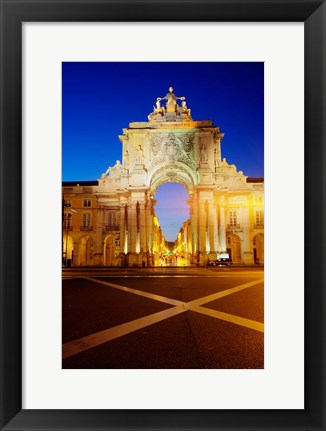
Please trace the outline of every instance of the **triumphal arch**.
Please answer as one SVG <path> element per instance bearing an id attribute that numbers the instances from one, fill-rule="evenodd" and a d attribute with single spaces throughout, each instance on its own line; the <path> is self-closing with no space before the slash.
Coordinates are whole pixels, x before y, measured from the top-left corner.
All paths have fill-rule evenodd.
<path id="1" fill-rule="evenodd" d="M 182 184 L 189 194 L 190 219 L 184 222 L 173 249 L 167 252 L 180 256 L 179 263 L 202 266 L 221 256 L 231 256 L 234 262 L 244 264 L 263 263 L 263 179 L 248 178 L 221 155 L 221 144 L 224 134 L 211 120 L 194 120 L 185 98 L 176 96 L 171 86 L 166 96 L 157 98 L 153 110 L 148 116 L 148 121 L 130 123 L 119 138 L 122 145 L 122 159 L 103 173 L 97 184 L 87 189 L 91 204 L 88 218 L 89 230 L 74 234 L 74 227 L 69 232 L 74 265 L 156 266 L 162 264 L 164 255 L 167 251 L 165 240 L 155 213 L 155 192 L 163 183 L 174 182 Z M 76 185 L 68 195 L 64 190 L 66 200 L 77 192 Z M 70 251 L 67 244 L 66 252 L 68 257 Z M 84 241 L 83 250 L 79 241 Z"/>

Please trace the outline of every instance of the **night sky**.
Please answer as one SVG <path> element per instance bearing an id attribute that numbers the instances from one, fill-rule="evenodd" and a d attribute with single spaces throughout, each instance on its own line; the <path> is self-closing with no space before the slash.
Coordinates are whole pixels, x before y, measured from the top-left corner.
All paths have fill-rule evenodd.
<path id="1" fill-rule="evenodd" d="M 209 63 L 150 63 L 146 62 L 128 63 L 72 63 L 64 62 L 62 66 L 62 181 L 76 181 L 97 180 L 109 166 L 113 166 L 118 159 L 122 160 L 122 146 L 118 138 L 122 133 L 122 128 L 127 128 L 131 121 L 147 121 L 147 116 L 153 109 L 157 97 L 164 97 L 171 85 L 174 89 L 176 96 L 185 96 L 187 104 L 194 120 L 212 120 L 225 135 L 222 141 L 222 155 L 230 164 L 234 164 L 249 177 L 264 177 L 264 63 L 221 63 L 215 62 Z M 185 201 L 189 195 L 181 185 L 169 183 L 160 187 L 154 197 L 158 200 L 156 211 L 166 239 L 170 241 L 174 241 L 183 221 L 189 218 Z"/>

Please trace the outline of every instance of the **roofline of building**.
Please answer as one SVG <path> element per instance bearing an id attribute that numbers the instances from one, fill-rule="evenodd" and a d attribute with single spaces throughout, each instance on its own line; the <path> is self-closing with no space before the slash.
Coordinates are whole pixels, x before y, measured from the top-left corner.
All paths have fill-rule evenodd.
<path id="1" fill-rule="evenodd" d="M 74 181 L 62 182 L 62 186 L 64 187 L 79 186 L 96 186 L 98 185 L 98 181 L 97 180 L 95 181 Z"/>
<path id="2" fill-rule="evenodd" d="M 94 180 L 96 181 L 70 181 L 62 182 L 62 186 L 64 187 L 81 186 L 98 186 L 98 180 Z M 247 177 L 246 182 L 249 183 L 264 183 L 264 178 L 262 177 Z"/>

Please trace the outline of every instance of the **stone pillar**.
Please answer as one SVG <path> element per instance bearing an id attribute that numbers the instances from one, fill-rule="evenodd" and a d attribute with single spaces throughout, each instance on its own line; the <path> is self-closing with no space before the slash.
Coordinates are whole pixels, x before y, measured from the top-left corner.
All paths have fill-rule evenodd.
<path id="1" fill-rule="evenodd" d="M 191 201 L 191 234 L 192 252 L 198 254 L 198 205 L 198 201 L 195 196 L 194 196 Z M 196 259 L 191 261 L 194 263 L 197 264 L 197 260 Z"/>
<path id="2" fill-rule="evenodd" d="M 103 258 L 104 254 L 104 240 L 103 235 L 104 221 L 105 207 L 101 207 L 97 209 L 96 220 L 95 241 L 93 255 L 93 265 L 98 266 L 103 266 L 104 264 Z"/>
<path id="3" fill-rule="evenodd" d="M 205 265 L 206 253 L 206 226 L 207 222 L 206 211 L 206 202 L 201 200 L 199 202 L 199 215 L 198 219 L 199 233 L 199 243 L 200 261 L 200 265 L 203 266 Z"/>
<path id="4" fill-rule="evenodd" d="M 147 249 L 146 232 L 146 213 L 145 204 L 143 201 L 139 206 L 139 222 L 140 242 L 140 250 L 141 254 L 142 254 L 146 253 Z"/>
<path id="5" fill-rule="evenodd" d="M 125 248 L 127 248 L 127 244 L 126 242 L 127 238 L 126 229 L 127 226 L 126 221 L 126 208 L 125 204 L 120 204 L 119 226 L 120 240 L 120 246 L 119 250 L 120 260 L 120 265 L 125 267 L 126 263 L 126 255 L 127 249 L 125 252 Z"/>
<path id="6" fill-rule="evenodd" d="M 136 253 L 136 249 L 137 229 L 137 218 L 136 203 L 132 202 L 132 203 L 128 205 L 128 232 L 129 240 L 128 249 L 129 253 L 134 254 Z M 130 263 L 134 264 L 136 263 L 134 259 L 131 259 Z"/>
<path id="7" fill-rule="evenodd" d="M 124 218 L 125 224 L 125 228 L 124 233 L 125 231 L 124 249 L 124 253 L 126 256 L 129 252 L 129 223 L 128 208 L 128 204 L 125 204 L 125 213 Z"/>
<path id="8" fill-rule="evenodd" d="M 145 214 L 146 212 L 146 228 L 147 244 L 147 248 L 146 250 L 148 259 L 147 260 L 147 265 L 150 266 L 152 265 L 152 259 L 149 255 L 153 253 L 153 226 L 152 205 L 152 199 L 150 198 L 147 200 Z"/>
<path id="9" fill-rule="evenodd" d="M 215 203 L 211 202 L 209 202 L 208 207 L 208 226 L 209 232 L 210 250 L 211 254 L 212 252 L 216 253 L 218 249 L 218 238 L 217 223 L 217 219 L 216 208 Z"/>
<path id="10" fill-rule="evenodd" d="M 120 242 L 120 247 L 119 251 L 121 253 L 119 254 L 124 253 L 125 237 L 125 205 L 120 204 L 119 224 Z"/>
<path id="11" fill-rule="evenodd" d="M 250 240 L 250 215 L 249 206 L 243 208 L 243 210 L 244 230 L 243 235 L 243 242 L 242 259 L 244 264 L 249 265 L 254 264 L 254 260 L 252 246 Z"/>
<path id="12" fill-rule="evenodd" d="M 72 265 L 74 266 L 78 266 L 79 262 L 78 261 L 78 251 L 79 245 L 78 241 L 73 241 L 73 260 Z"/>
<path id="13" fill-rule="evenodd" d="M 219 237 L 218 226 L 218 209 L 215 201 L 213 206 L 214 210 L 214 248 L 215 252 L 218 252 Z"/>
<path id="14" fill-rule="evenodd" d="M 138 257 L 139 255 L 141 250 L 140 239 L 140 205 L 138 201 L 137 200 L 136 207 L 136 238 L 135 251 L 137 255 Z"/>
<path id="15" fill-rule="evenodd" d="M 220 251 L 222 252 L 226 252 L 227 249 L 226 244 L 226 234 L 225 215 L 225 199 L 223 195 L 220 199 L 220 224 L 219 229 L 220 247 Z"/>

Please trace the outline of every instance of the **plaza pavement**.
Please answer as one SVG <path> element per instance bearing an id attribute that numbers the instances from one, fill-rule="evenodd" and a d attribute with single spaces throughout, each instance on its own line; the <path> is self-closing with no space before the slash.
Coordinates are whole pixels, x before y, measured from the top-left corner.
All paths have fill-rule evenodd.
<path id="1" fill-rule="evenodd" d="M 62 308 L 62 368 L 94 369 L 98 368 L 117 369 L 195 369 L 200 368 L 259 369 L 264 367 L 264 273 L 262 268 L 210 268 L 98 269 L 92 268 L 68 269 L 63 271 Z"/>

